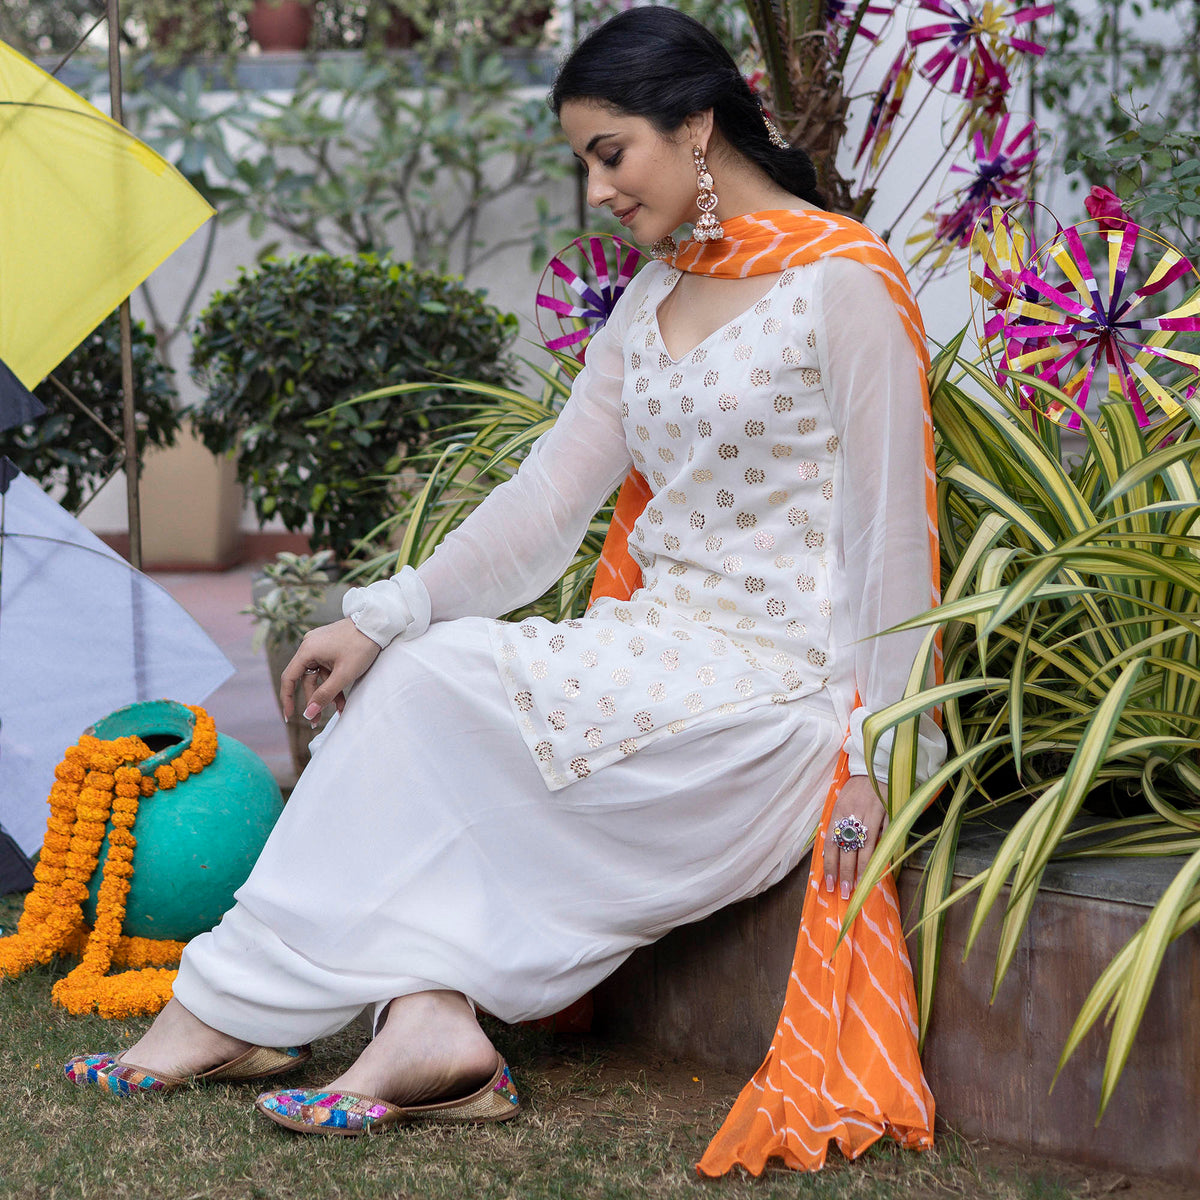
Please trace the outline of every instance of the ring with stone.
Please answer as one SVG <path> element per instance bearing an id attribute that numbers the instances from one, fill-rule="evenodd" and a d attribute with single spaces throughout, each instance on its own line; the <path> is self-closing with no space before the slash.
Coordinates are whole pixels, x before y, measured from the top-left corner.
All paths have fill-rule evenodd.
<path id="1" fill-rule="evenodd" d="M 862 849 L 866 846 L 868 830 L 866 826 L 860 819 L 853 815 L 849 815 L 836 822 L 832 833 L 833 839 L 839 850 L 844 853 L 851 853 Z"/>
<path id="2" fill-rule="evenodd" d="M 304 674 L 309 675 L 315 675 L 320 673 L 321 669 L 319 666 L 311 666 L 305 669 Z"/>

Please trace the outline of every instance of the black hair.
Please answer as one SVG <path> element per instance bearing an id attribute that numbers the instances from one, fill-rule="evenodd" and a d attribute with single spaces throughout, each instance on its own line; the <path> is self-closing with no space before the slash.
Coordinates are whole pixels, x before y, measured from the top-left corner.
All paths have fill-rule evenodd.
<path id="1" fill-rule="evenodd" d="M 692 113 L 713 109 L 714 123 L 729 146 L 762 169 L 773 180 L 796 197 L 824 207 L 811 157 L 800 147 L 778 148 L 771 143 L 760 102 L 719 39 L 696 20 L 663 5 L 632 8 L 612 17 L 586 37 L 561 64 L 548 101 L 557 116 L 565 102 L 576 99 L 596 100 L 650 121 L 664 136 L 675 132 Z"/>

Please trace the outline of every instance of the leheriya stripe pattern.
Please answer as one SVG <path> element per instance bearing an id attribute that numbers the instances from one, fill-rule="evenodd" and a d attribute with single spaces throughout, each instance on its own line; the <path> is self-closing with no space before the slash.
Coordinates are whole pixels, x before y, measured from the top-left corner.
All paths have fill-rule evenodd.
<path id="1" fill-rule="evenodd" d="M 781 1016 L 767 1058 L 744 1090 L 697 1167 L 703 1175 L 721 1175 L 738 1163 L 758 1175 L 772 1157 L 795 1169 L 814 1170 L 823 1165 L 831 1141 L 853 1159 L 885 1133 L 911 1149 L 931 1146 L 934 1104 L 919 1064 L 915 995 L 893 878 L 888 872 L 864 899 L 855 920 L 839 943 L 844 918 L 852 905 L 822 890 L 818 855 L 809 879 L 794 959 Z M 859 223 L 830 213 L 778 211 L 749 215 L 725 222 L 726 237 L 717 243 L 685 243 L 673 263 L 677 268 L 728 278 L 742 278 L 802 266 L 827 256 L 854 258 L 881 275 L 913 345 L 924 394 L 926 504 L 932 563 L 931 602 L 939 599 L 939 560 L 933 434 L 925 382 L 930 364 L 921 317 L 901 267 L 881 240 Z M 627 552 L 628 533 L 651 493 L 647 483 L 634 471 L 623 485 L 592 593 L 626 599 L 640 582 L 640 570 Z M 834 802 L 850 773 L 843 753 L 828 794 L 816 844 L 822 844 Z"/>

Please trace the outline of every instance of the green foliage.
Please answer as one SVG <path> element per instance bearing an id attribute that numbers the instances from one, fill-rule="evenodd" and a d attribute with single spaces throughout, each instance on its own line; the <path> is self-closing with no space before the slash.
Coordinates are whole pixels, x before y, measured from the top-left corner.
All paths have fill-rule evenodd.
<path id="1" fill-rule="evenodd" d="M 499 232 L 492 223 L 495 202 L 520 188 L 534 191 L 573 170 L 553 117 L 541 99 L 521 99 L 504 58 L 469 41 L 450 56 L 424 66 L 417 79 L 407 58 L 322 59 L 285 101 L 264 100 L 256 115 L 242 119 L 257 148 L 241 160 L 229 181 L 225 216 L 247 218 L 252 237 L 279 230 L 307 248 L 356 252 L 385 252 L 401 229 L 417 265 L 464 273 L 505 248 L 535 240 L 535 254 L 548 255 L 548 230 L 558 222 L 544 206 L 533 205 L 527 222 Z"/>
<path id="2" fill-rule="evenodd" d="M 1185 248 L 1200 246 L 1200 180 L 1192 170 L 1200 127 L 1200 8 L 1183 0 L 1103 0 L 1082 10 L 1069 0 L 1058 0 L 1047 54 L 1036 67 L 1036 96 L 1053 114 L 1058 136 L 1052 171 L 1060 164 L 1079 184 L 1107 186 L 1131 204 L 1133 215 Z M 1151 33 L 1155 25 L 1168 29 L 1161 37 Z"/>
<path id="3" fill-rule="evenodd" d="M 25 426 L 0 432 L 0 455 L 6 455 L 26 474 L 44 486 L 62 489 L 61 504 L 75 512 L 122 463 L 123 402 L 118 315 L 110 315 L 34 391 L 49 412 L 42 418 Z M 162 365 L 156 353 L 155 339 L 139 321 L 132 325 L 133 370 L 135 401 L 138 417 L 138 449 L 142 454 L 147 446 L 163 447 L 173 444 L 180 424 L 174 405 L 176 395 L 169 370 Z M 95 415 L 90 416 L 63 392 L 63 386 Z"/>
<path id="4" fill-rule="evenodd" d="M 351 43 L 373 49 L 399 41 L 415 51 L 425 63 L 431 63 L 440 56 L 457 52 L 467 43 L 479 48 L 500 44 L 532 46 L 540 41 L 553 7 L 549 0 L 515 0 L 509 4 L 501 0 L 387 0 L 383 3 L 344 0 L 335 6 L 341 13 L 342 27 L 356 30 Z"/>
<path id="5" fill-rule="evenodd" d="M 1087 178 L 1105 180 L 1125 203 L 1132 216 L 1176 244 L 1193 258 L 1200 252 L 1200 163 L 1195 156 L 1200 140 L 1200 128 L 1181 130 L 1160 120 L 1132 124 L 1105 144 L 1089 143 L 1078 145 L 1066 169 L 1082 172 Z"/>
<path id="6" fill-rule="evenodd" d="M 228 55 L 246 43 L 245 18 L 254 0 L 208 0 L 200 5 L 190 0 L 127 0 L 121 6 L 122 24 L 127 37 L 136 32 L 140 43 L 148 46 L 159 64 L 171 64 L 195 55 Z"/>
<path id="7" fill-rule="evenodd" d="M 331 578 L 331 571 L 335 566 L 332 550 L 323 550 L 314 555 L 299 555 L 286 551 L 279 552 L 274 561 L 263 567 L 262 574 L 271 586 L 242 612 L 253 617 L 257 625 L 255 637 L 256 648 L 264 642 L 275 647 L 299 642 L 313 626 L 313 614 Z"/>
<path id="8" fill-rule="evenodd" d="M 436 407 L 438 394 L 426 385 L 421 394 L 383 395 L 351 407 L 339 404 L 367 387 L 466 375 L 502 384 L 513 370 L 506 352 L 516 330 L 516 317 L 501 313 L 457 280 L 368 256 L 303 255 L 242 270 L 233 288 L 213 295 L 193 334 L 193 375 L 206 394 L 191 414 L 200 437 L 213 452 L 238 451 L 238 474 L 261 520 L 278 516 L 289 530 L 302 531 L 312 518 L 311 543 L 344 557 L 391 512 L 396 498 L 388 482 L 407 454 L 419 448 L 445 418 Z"/>
<path id="9" fill-rule="evenodd" d="M 417 463 L 425 475 L 425 485 L 373 533 L 373 540 L 390 545 L 399 542 L 399 549 L 383 549 L 356 567 L 349 577 L 363 582 L 393 574 L 406 564 L 417 566 L 431 554 L 439 542 L 472 512 L 494 487 L 512 477 L 533 442 L 554 423 L 581 365 L 571 356 L 555 354 L 557 373 L 533 367 L 544 383 L 538 396 L 476 381 L 455 380 L 445 386 L 444 396 L 470 397 L 470 401 L 444 399 L 435 410 L 450 422 Z M 558 582 L 533 604 L 509 616 L 522 618 L 533 613 L 555 621 L 583 615 L 611 514 L 615 496 L 595 515 L 575 557 Z M 347 407 L 374 403 L 377 395 L 412 394 L 424 386 L 415 384 L 354 398 Z"/>
<path id="10" fill-rule="evenodd" d="M 0 8 L 0 39 L 24 55 L 62 55 L 71 50 L 100 13 L 92 0 L 55 0 L 54 4 L 41 0 L 6 0 Z"/>
<path id="11" fill-rule="evenodd" d="M 756 50 L 750 16 L 745 5 L 728 3 L 724 0 L 674 0 L 669 6 L 692 17 L 714 33 L 739 61 L 752 59 L 756 54 Z M 627 0 L 575 0 L 573 11 L 577 40 L 615 14 L 629 7 Z"/>
<path id="12" fill-rule="evenodd" d="M 886 728 L 897 728 L 889 788 L 893 819 L 868 874 L 871 880 L 921 846 L 929 848 L 921 906 L 919 977 L 923 1030 L 928 1021 L 946 906 L 978 892 L 968 947 L 998 901 L 1003 909 L 995 988 L 1013 959 L 1049 858 L 1067 855 L 1191 855 L 1132 943 L 1096 985 L 1063 1057 L 1107 1005 L 1115 1018 L 1101 1095 L 1101 1111 L 1117 1082 L 1166 943 L 1200 920 L 1200 554 L 1200 432 L 1186 409 L 1154 428 L 1140 430 L 1128 404 L 1105 402 L 1096 421 L 1083 417 L 1086 451 L 1075 469 L 1062 467 L 1058 425 L 1022 411 L 1011 395 L 974 367 L 954 362 L 954 346 L 933 365 L 933 414 L 940 441 L 938 471 L 945 603 L 906 625 L 931 627 L 904 701 L 870 717 L 863 728 L 869 748 Z M 963 820 L 985 814 L 1009 831 L 992 865 L 951 894 L 954 854 Z M 912 769 L 913 714 L 941 702 L 950 748 L 949 762 L 933 779 L 917 787 Z M 936 626 L 944 633 L 944 685 L 923 688 Z M 943 788 L 933 828 L 909 840 L 927 806 Z M 1068 397 L 1028 377 L 1015 379 L 1037 389 L 1041 404 L 1055 398 L 1078 412 Z"/>

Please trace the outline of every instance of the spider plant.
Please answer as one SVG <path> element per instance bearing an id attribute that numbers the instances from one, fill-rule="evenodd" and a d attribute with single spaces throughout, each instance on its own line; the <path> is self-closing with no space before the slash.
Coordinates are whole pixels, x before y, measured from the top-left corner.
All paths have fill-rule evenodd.
<path id="1" fill-rule="evenodd" d="M 445 401 L 437 412 L 452 419 L 418 459 L 409 461 L 425 479 L 422 487 L 364 539 L 364 544 L 387 547 L 370 552 L 347 576 L 348 581 L 365 582 L 392 574 L 405 565 L 420 565 L 448 533 L 460 524 L 494 487 L 512 476 L 533 442 L 553 424 L 570 392 L 571 383 L 582 367 L 572 356 L 550 352 L 554 358 L 554 371 L 527 362 L 543 385 L 537 396 L 499 385 L 459 379 L 437 383 L 439 392 L 461 396 L 461 402 Z M 611 514 L 613 497 L 594 517 L 574 560 L 556 584 L 532 604 L 509 616 L 539 615 L 557 621 L 583 614 Z M 381 389 L 347 402 L 351 404 L 428 388 L 430 383 L 412 383 Z"/>
<path id="2" fill-rule="evenodd" d="M 977 893 L 966 951 L 999 901 L 1002 915 L 992 998 L 1013 958 L 1051 857 L 1185 855 L 1178 874 L 1139 930 L 1099 977 L 1062 1051 L 1059 1070 L 1106 1009 L 1111 1028 L 1100 1099 L 1101 1115 L 1119 1079 L 1168 942 L 1200 922 L 1200 503 L 1200 444 L 1194 400 L 1154 428 L 1140 429 L 1127 403 L 1107 402 L 1093 421 L 1064 394 L 1029 376 L 1013 376 L 1009 390 L 957 356 L 957 342 L 940 355 L 931 372 L 933 416 L 939 439 L 938 500 L 944 583 L 944 605 L 904 625 L 929 629 L 905 699 L 870 718 L 864 731 L 871 746 L 885 729 L 896 728 L 889 798 L 894 817 L 868 875 L 871 882 L 922 847 L 928 851 L 920 902 L 917 980 L 924 1037 L 936 979 L 940 938 L 947 907 Z M 953 891 L 955 848 L 964 820 L 989 816 L 1009 829 L 991 865 Z M 920 787 L 914 779 L 915 714 L 940 703 L 950 749 L 946 766 Z M 1063 467 L 1059 427 L 1036 411 L 1053 398 L 1080 414 L 1087 450 L 1075 468 Z M 943 683 L 924 687 L 938 631 L 942 637 Z M 1034 390 L 1034 411 L 1022 410 L 1015 389 L 1022 384 Z M 935 823 L 917 821 L 936 797 Z"/>

